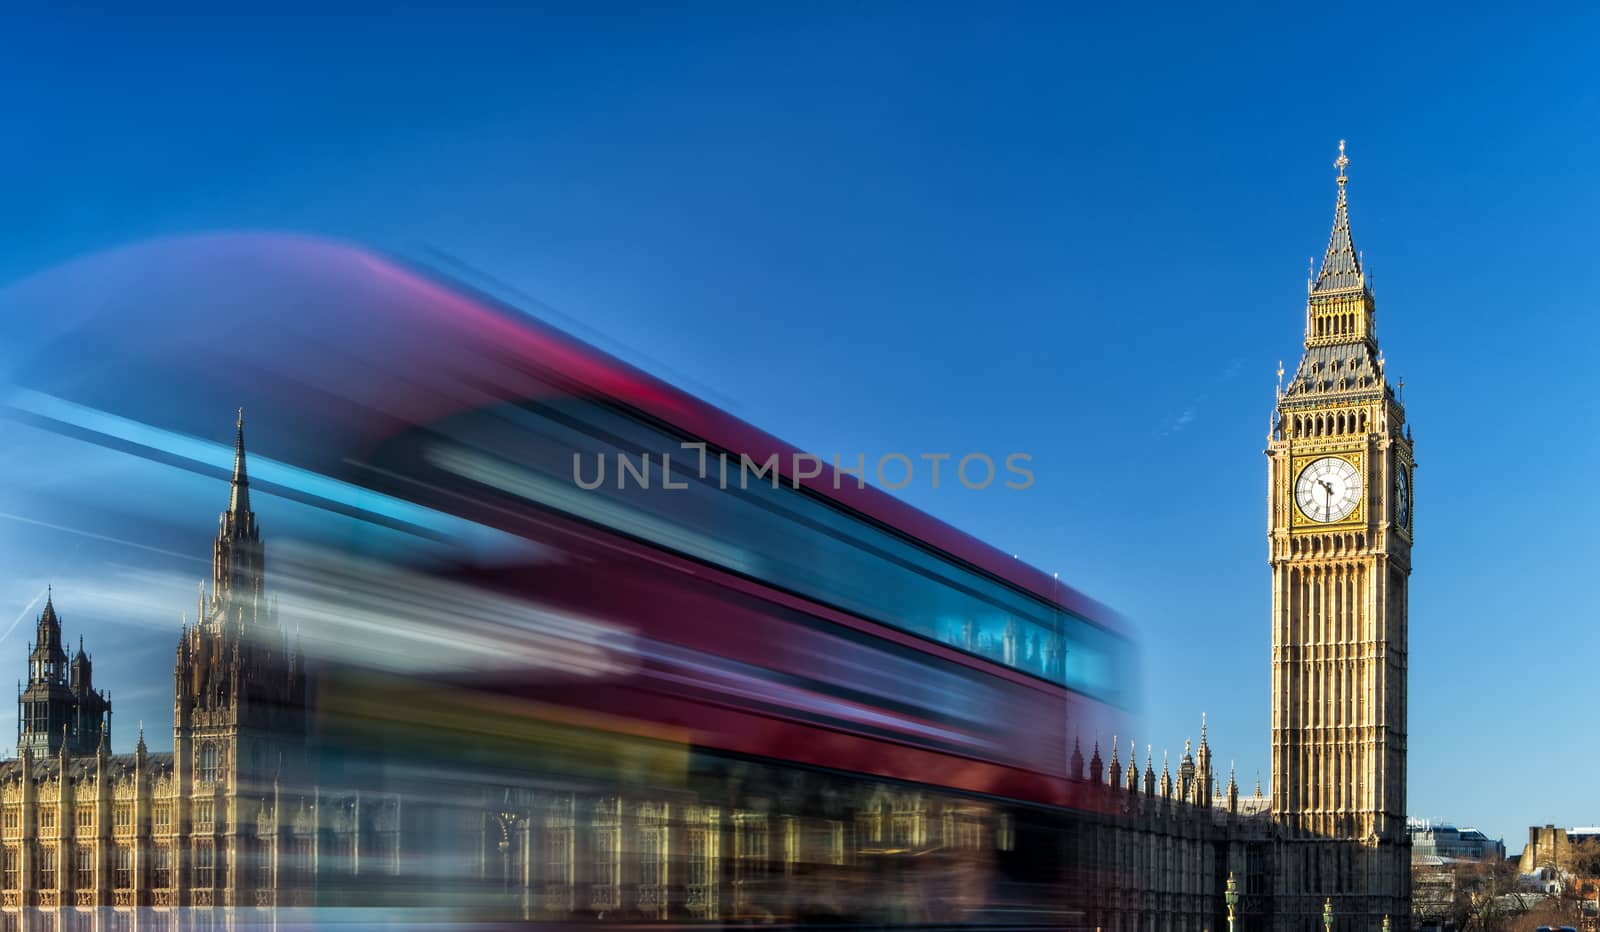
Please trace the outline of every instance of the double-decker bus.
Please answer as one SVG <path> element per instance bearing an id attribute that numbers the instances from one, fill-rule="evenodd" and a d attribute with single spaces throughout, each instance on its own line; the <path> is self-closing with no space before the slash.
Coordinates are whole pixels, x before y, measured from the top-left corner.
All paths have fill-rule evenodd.
<path id="1" fill-rule="evenodd" d="M 1074 927 L 1098 874 L 1078 828 L 1098 815 L 1074 753 L 1117 730 L 1134 686 L 1128 636 L 1108 610 L 1056 580 L 483 293 L 390 258 L 327 241 L 251 234 L 150 243 L 73 265 L 10 290 L 11 309 L 49 301 L 57 317 L 10 367 L 12 415 L 143 457 L 205 471 L 189 442 L 241 404 L 252 426 L 253 480 L 269 558 L 267 583 L 316 670 L 310 762 L 289 791 L 347 803 L 303 855 L 316 863 L 272 875 L 308 888 L 281 901 L 323 906 L 440 907 L 486 918 L 551 921 L 938 924 Z M 67 346 L 100 362 L 68 377 L 44 364 Z M 294 506 L 279 540 L 263 490 Z M 382 821 L 363 825 L 360 800 Z"/>

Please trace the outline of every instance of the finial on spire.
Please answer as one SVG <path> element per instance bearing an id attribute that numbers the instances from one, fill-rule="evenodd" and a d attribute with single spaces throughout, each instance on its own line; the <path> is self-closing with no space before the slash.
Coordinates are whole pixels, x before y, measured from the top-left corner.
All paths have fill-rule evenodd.
<path id="1" fill-rule="evenodd" d="M 241 405 L 237 412 L 236 428 L 241 429 L 242 431 L 243 421 L 243 409 Z"/>
<path id="2" fill-rule="evenodd" d="M 1339 155 L 1334 164 L 1339 169 L 1339 175 L 1337 181 L 1341 186 L 1345 185 L 1348 179 L 1345 170 L 1349 162 L 1345 152 L 1346 141 L 1342 139 L 1338 143 Z"/>

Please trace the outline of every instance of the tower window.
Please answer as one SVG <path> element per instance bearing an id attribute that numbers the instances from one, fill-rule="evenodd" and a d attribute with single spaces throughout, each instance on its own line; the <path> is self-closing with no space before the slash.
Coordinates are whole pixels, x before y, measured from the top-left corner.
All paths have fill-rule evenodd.
<path id="1" fill-rule="evenodd" d="M 172 852 L 170 847 L 156 847 L 152 852 L 152 887 L 159 889 L 167 889 L 171 887 L 171 874 Z"/>
<path id="2" fill-rule="evenodd" d="M 209 744 L 203 746 L 200 753 L 199 774 L 199 780 L 203 783 L 214 783 L 218 781 L 219 761 L 219 752 L 215 745 Z"/>
<path id="3" fill-rule="evenodd" d="M 195 850 L 195 885 L 200 888 L 210 888 L 214 886 L 214 873 L 215 853 L 213 848 L 209 845 L 203 845 Z"/>
<path id="4" fill-rule="evenodd" d="M 119 845 L 115 850 L 114 861 L 113 884 L 116 889 L 127 889 L 132 887 L 133 859 L 133 853 L 131 847 L 124 845 Z"/>
<path id="5" fill-rule="evenodd" d="M 74 886 L 78 889 L 92 889 L 94 885 L 95 857 L 94 849 L 88 846 L 78 846 L 74 852 Z"/>
<path id="6" fill-rule="evenodd" d="M 38 851 L 38 888 L 45 890 L 51 890 L 57 888 L 57 866 L 56 862 L 57 850 L 52 847 L 41 847 Z"/>

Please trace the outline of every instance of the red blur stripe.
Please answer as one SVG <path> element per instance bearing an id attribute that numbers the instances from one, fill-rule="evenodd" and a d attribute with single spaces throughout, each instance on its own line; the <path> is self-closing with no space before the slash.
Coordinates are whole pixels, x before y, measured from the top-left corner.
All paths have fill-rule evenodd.
<path id="1" fill-rule="evenodd" d="M 420 293 L 468 321 L 478 335 L 498 350 L 514 352 L 525 365 L 552 370 L 575 384 L 623 403 L 717 447 L 764 462 L 773 455 L 779 456 L 780 470 L 789 479 L 794 455 L 804 452 L 719 409 L 488 297 L 452 290 L 376 255 L 364 254 L 366 266 Z M 1122 633 L 1127 633 L 1113 610 L 1055 578 L 871 486 L 859 489 L 853 479 L 837 474 L 826 461 L 819 476 L 799 480 L 808 489 L 1078 615 Z"/>

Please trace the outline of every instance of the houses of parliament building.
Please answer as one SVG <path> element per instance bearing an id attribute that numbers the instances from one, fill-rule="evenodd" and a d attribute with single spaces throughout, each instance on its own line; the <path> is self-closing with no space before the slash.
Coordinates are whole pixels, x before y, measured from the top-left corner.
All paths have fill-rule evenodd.
<path id="1" fill-rule="evenodd" d="M 1350 232 L 1342 142 L 1332 234 L 1306 297 L 1303 358 L 1279 389 L 1266 445 L 1268 561 L 1271 573 L 1271 783 L 1244 794 L 1231 770 L 1224 785 L 1202 722 L 1198 745 L 1156 770 L 1154 750 L 1082 736 L 1066 767 L 1082 811 L 1059 812 L 853 775 L 706 755 L 647 737 L 600 741 L 560 723 L 520 721 L 512 708 L 465 708 L 415 682 L 348 680 L 336 701 L 267 593 L 265 551 L 251 502 L 241 412 L 227 502 L 212 545 L 211 577 L 175 645 L 172 752 L 147 751 L 142 728 L 133 754 L 111 754 L 112 707 L 81 640 L 71 657 L 53 591 L 38 616 L 18 701 L 17 758 L 0 763 L 0 922 L 6 930 L 237 928 L 298 908 L 450 906 L 454 918 L 897 925 L 1034 924 L 1125 932 L 1220 932 L 1229 922 L 1225 896 L 1236 890 L 1238 932 L 1402 932 L 1409 927 L 1409 840 L 1406 830 L 1407 589 L 1411 565 L 1413 441 L 1376 340 L 1374 295 Z"/>

